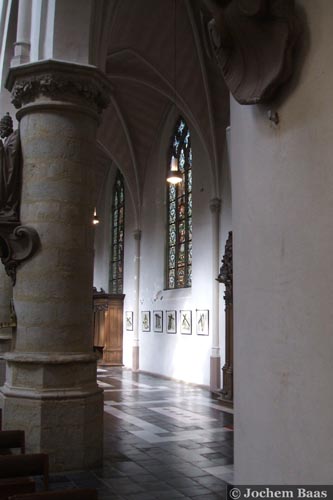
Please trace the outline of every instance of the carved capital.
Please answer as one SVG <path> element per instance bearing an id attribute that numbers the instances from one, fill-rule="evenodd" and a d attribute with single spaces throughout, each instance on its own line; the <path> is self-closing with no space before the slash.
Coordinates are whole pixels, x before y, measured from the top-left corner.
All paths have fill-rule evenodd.
<path id="1" fill-rule="evenodd" d="M 224 296 L 226 307 L 233 303 L 233 269 L 232 246 L 232 231 L 230 231 L 226 242 L 224 255 L 222 259 L 222 264 L 219 275 L 217 281 L 225 285 L 225 292 Z"/>
<path id="2" fill-rule="evenodd" d="M 273 98 L 281 86 L 292 75 L 295 43 L 300 31 L 299 22 L 295 14 L 294 0 L 203 0 L 212 18 L 208 25 L 208 31 L 211 45 L 227 86 L 234 97 L 240 104 L 254 104 L 267 101 Z"/>
<path id="3" fill-rule="evenodd" d="M 106 76 L 96 68 L 92 66 L 84 66 L 52 60 L 49 60 L 16 67 L 10 69 L 6 83 L 6 88 L 12 93 L 12 102 L 16 108 L 20 108 L 25 105 L 46 100 L 50 101 L 67 102 L 87 107 L 98 113 L 107 107 L 110 99 L 111 85 Z"/>
<path id="4" fill-rule="evenodd" d="M 19 264 L 33 256 L 39 248 L 40 242 L 38 234 L 36 230 L 30 227 L 13 224 L 0 223 L 0 255 L 1 261 L 5 267 L 6 272 L 11 279 L 14 287 L 16 280 L 16 271 Z"/>

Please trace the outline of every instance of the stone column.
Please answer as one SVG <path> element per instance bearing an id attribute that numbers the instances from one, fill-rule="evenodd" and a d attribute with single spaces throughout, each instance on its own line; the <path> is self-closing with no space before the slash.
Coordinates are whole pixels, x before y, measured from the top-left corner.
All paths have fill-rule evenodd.
<path id="1" fill-rule="evenodd" d="M 133 232 L 136 245 L 135 252 L 135 299 L 134 322 L 133 350 L 132 353 L 132 371 L 139 371 L 139 334 L 140 324 L 139 320 L 140 298 L 140 272 L 141 250 L 141 230 L 137 230 Z"/>
<path id="2" fill-rule="evenodd" d="M 18 14 L 17 29 L 16 41 L 14 45 L 14 56 L 11 61 L 11 66 L 15 66 L 26 63 L 30 62 L 30 50 L 31 42 L 30 44 L 31 27 L 32 0 L 19 0 Z"/>
<path id="3" fill-rule="evenodd" d="M 37 229 L 41 243 L 40 249 L 31 260 L 19 268 L 14 294 L 18 322 L 15 349 L 5 356 L 7 363 L 7 378 L 1 394 L 4 411 L 4 428 L 26 429 L 27 452 L 48 452 L 52 471 L 93 467 L 102 459 L 103 395 L 96 382 L 96 358 L 92 346 L 93 230 L 95 146 L 99 112 L 107 105 L 110 88 L 107 78 L 95 68 L 50 60 L 12 68 L 7 81 L 7 88 L 12 91 L 13 103 L 19 110 L 17 114 L 20 126 L 23 161 L 23 184 L 21 204 L 21 223 Z"/>
<path id="4" fill-rule="evenodd" d="M 214 279 L 212 281 L 212 347 L 210 361 L 210 390 L 213 392 L 220 389 L 221 385 L 221 361 L 220 352 L 219 329 L 219 283 Z M 212 273 L 213 279 L 217 277 L 219 272 L 219 238 L 220 218 L 221 200 L 217 198 L 211 200 L 210 204 L 210 208 L 212 216 Z"/>
<path id="5" fill-rule="evenodd" d="M 12 328 L 8 327 L 1 327 L 3 323 L 10 323 L 10 303 L 12 296 L 12 287 L 10 278 L 6 274 L 4 266 L 0 263 L 0 386 L 2 386 L 5 380 L 5 365 L 4 354 L 11 350 L 12 334 Z"/>

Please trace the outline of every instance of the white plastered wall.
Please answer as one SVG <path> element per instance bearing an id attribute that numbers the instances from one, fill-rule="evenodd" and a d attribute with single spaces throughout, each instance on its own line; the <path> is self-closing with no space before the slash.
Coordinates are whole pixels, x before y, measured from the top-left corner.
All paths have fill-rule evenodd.
<path id="1" fill-rule="evenodd" d="M 192 288 L 180 290 L 165 290 L 166 214 L 166 153 L 177 116 L 171 113 L 166 121 L 159 141 L 151 156 L 143 197 L 142 218 L 140 311 L 150 311 L 152 324 L 154 310 L 162 310 L 164 318 L 163 333 L 154 332 L 151 325 L 151 332 L 140 332 L 140 369 L 149 372 L 198 384 L 209 385 L 209 366 L 212 343 L 212 332 L 206 337 L 196 335 L 195 329 L 196 309 L 208 309 L 211 317 L 212 305 L 212 282 L 217 276 L 212 276 L 211 249 L 212 236 L 211 215 L 209 203 L 212 198 L 209 159 L 195 131 L 191 129 L 193 156 L 193 281 Z M 95 249 L 95 265 L 94 286 L 108 290 L 110 212 L 112 191 L 115 175 L 115 166 L 113 166 L 99 197 L 98 212 L 101 216 L 101 224 L 96 228 Z M 124 285 L 124 313 L 135 310 L 136 284 L 135 277 L 135 242 L 134 238 L 135 224 L 134 208 L 127 189 L 125 180 L 125 208 Z M 231 208 L 229 154 L 227 148 L 223 160 L 221 181 L 222 202 L 220 232 L 220 259 L 222 259 L 226 239 L 231 226 Z M 123 362 L 126 367 L 132 368 L 133 331 L 127 331 L 124 320 L 123 351 Z M 220 285 L 220 332 L 221 364 L 223 367 L 225 352 L 225 333 L 223 285 Z M 183 309 L 192 311 L 192 336 L 181 335 L 179 329 L 179 312 Z M 166 310 L 177 310 L 178 327 L 176 335 L 166 333 Z"/>
<path id="2" fill-rule="evenodd" d="M 211 217 L 209 202 L 211 198 L 209 160 L 195 132 L 191 129 L 193 156 L 193 281 L 191 289 L 175 290 L 165 290 L 166 200 L 166 154 L 176 117 L 172 113 L 168 118 L 158 146 L 151 156 L 146 179 L 143 200 L 142 219 L 140 311 L 151 311 L 151 332 L 140 332 L 140 369 L 146 371 L 199 384 L 209 385 L 209 360 L 212 337 L 197 336 L 195 330 L 196 309 L 212 309 L 212 289 L 211 280 L 216 278 L 211 276 Z M 133 265 L 133 237 L 126 228 L 130 218 L 126 217 L 125 256 L 125 310 L 134 310 L 134 293 L 129 292 L 133 287 L 133 275 L 129 270 Z M 181 335 L 179 331 L 179 313 L 181 309 L 192 310 L 192 336 Z M 176 310 L 178 314 L 178 330 L 176 335 L 166 333 L 166 310 Z M 153 332 L 153 310 L 162 310 L 164 317 L 163 333 Z M 124 350 L 130 352 L 126 343 L 132 341 L 130 332 L 124 331 Z M 131 366 L 130 355 L 123 361 Z"/>
<path id="3" fill-rule="evenodd" d="M 235 482 L 241 484 L 332 484 L 333 456 L 332 355 L 333 293 L 332 266 L 333 244 L 333 179 L 332 156 L 333 132 L 333 107 L 332 103 L 333 71 L 330 62 L 333 58 L 332 29 L 333 3 L 322 0 L 313 1 L 304 0 L 298 3 L 305 10 L 310 36 L 300 75 L 277 109 L 281 124 L 275 129 L 267 118 L 267 110 L 253 106 L 245 107 L 231 101 L 231 152 L 234 240 L 235 392 Z M 304 25 L 302 37 L 306 38 L 307 30 Z"/>

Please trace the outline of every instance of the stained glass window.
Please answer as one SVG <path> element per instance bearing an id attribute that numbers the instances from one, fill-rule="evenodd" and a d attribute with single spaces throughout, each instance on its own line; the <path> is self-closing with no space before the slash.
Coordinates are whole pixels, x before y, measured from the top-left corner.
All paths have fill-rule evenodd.
<path id="1" fill-rule="evenodd" d="M 123 273 L 124 251 L 124 220 L 125 216 L 124 209 L 125 211 L 124 196 L 124 183 L 122 174 L 118 170 L 115 182 L 113 192 L 112 216 L 111 227 L 111 248 L 110 265 L 109 288 L 109 293 L 115 294 L 119 294 L 123 293 Z"/>
<path id="2" fill-rule="evenodd" d="M 167 214 L 168 220 L 167 247 L 167 283 L 166 288 L 170 289 L 191 287 L 192 283 L 192 159 L 191 138 L 190 131 L 184 119 L 181 116 L 177 121 L 171 141 L 169 153 L 168 164 L 170 165 L 172 155 L 178 159 L 178 167 L 182 177 L 182 182 L 175 185 L 168 185 L 167 192 Z"/>

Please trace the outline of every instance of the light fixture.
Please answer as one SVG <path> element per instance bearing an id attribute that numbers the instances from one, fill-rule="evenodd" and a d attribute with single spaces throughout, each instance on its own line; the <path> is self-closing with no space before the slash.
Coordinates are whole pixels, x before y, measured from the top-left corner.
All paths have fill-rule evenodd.
<path id="1" fill-rule="evenodd" d="M 178 163 L 178 158 L 172 154 L 171 159 L 170 169 L 168 170 L 167 177 L 167 182 L 174 185 L 182 182 L 183 178 L 182 174 L 179 172 Z M 177 112 L 177 102 L 176 81 L 176 45 L 177 25 L 176 0 L 174 0 L 174 105 Z"/>
<path id="2" fill-rule="evenodd" d="M 96 206 L 94 209 L 94 214 L 93 218 L 92 223 L 95 225 L 99 224 L 100 221 L 98 216 L 97 215 Z"/>
<path id="3" fill-rule="evenodd" d="M 170 169 L 168 172 L 167 177 L 167 181 L 171 184 L 176 184 L 182 182 L 183 178 L 182 174 L 179 172 L 178 165 L 178 159 L 172 155 Z"/>

